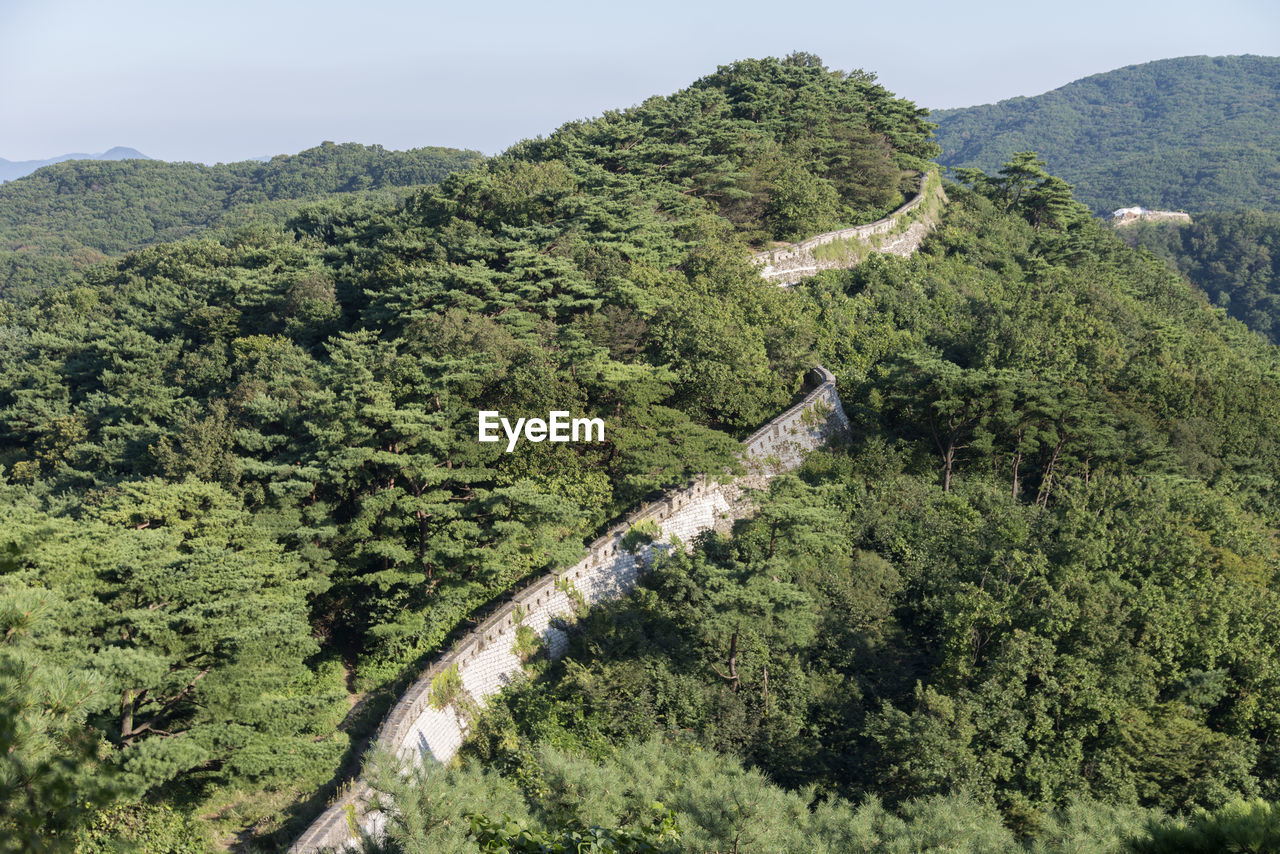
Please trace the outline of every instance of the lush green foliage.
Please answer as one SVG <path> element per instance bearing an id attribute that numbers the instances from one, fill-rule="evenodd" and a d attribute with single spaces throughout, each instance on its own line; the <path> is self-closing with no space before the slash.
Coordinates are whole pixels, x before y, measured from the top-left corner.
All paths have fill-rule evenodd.
<path id="1" fill-rule="evenodd" d="M 1075 851 L 1084 854 L 1123 854 L 1123 840 L 1166 825 L 1159 813 L 1078 800 L 1045 816 L 1035 839 L 1017 839 L 994 809 L 964 794 L 937 795 L 901 803 L 893 810 L 873 796 L 857 804 L 810 788 L 788 792 L 736 759 L 678 738 L 619 744 L 602 757 L 544 745 L 525 755 L 519 776 L 503 775 L 470 762 L 447 769 L 435 766 L 393 773 L 394 763 L 383 763 L 375 773 L 375 786 L 396 804 L 385 839 L 365 841 L 367 854 L 400 854 L 404 852 L 549 851 L 738 851 L 742 854 L 832 854 L 934 852 L 974 854 Z M 569 839 L 586 847 L 562 848 Z"/>
<path id="2" fill-rule="evenodd" d="M 111 768 L 100 763 L 96 734 L 85 729 L 86 703 L 95 691 L 95 679 L 68 668 L 48 665 L 32 653 L 30 635 L 45 616 L 44 603 L 37 595 L 0 588 L 0 793 L 0 853 L 59 851 L 58 838 L 84 823 L 95 806 L 108 803 L 116 792 Z"/>
<path id="3" fill-rule="evenodd" d="M 702 749 L 737 754 L 787 788 L 858 800 L 874 796 L 891 806 L 961 793 L 1000 813 L 1004 825 L 1038 845 L 1065 842 L 1054 814 L 1076 801 L 1166 811 L 1219 807 L 1242 795 L 1280 796 L 1280 759 L 1272 738 L 1280 708 L 1275 490 L 1280 463 L 1272 426 L 1280 403 L 1276 352 L 1213 311 L 1176 274 L 1128 249 L 1077 206 L 1050 217 L 1026 199 L 1055 184 L 1022 157 L 994 176 L 968 175 L 981 194 L 953 187 L 946 220 L 924 252 L 910 259 L 872 259 L 850 273 L 831 273 L 796 289 L 806 314 L 823 317 L 823 362 L 838 369 L 858 437 L 849 450 L 812 457 L 798 478 L 779 478 L 731 540 L 712 539 L 658 563 L 631 600 L 595 609 L 580 622 L 569 655 L 479 720 L 469 752 L 536 795 L 534 755 L 541 744 L 609 761 L 619 746 L 655 738 L 692 738 Z M 1141 829 L 1132 812 L 1103 832 L 1108 851 Z"/>
<path id="4" fill-rule="evenodd" d="M 479 153 L 439 148 L 423 148 L 400 152 L 358 145 L 325 143 L 296 155 L 210 166 L 149 160 L 75 160 L 48 166 L 22 179 L 0 185 L 0 296 L 29 297 L 43 285 L 103 258 L 157 243 L 181 239 L 209 229 L 227 229 L 253 224 L 280 225 L 298 209 L 298 202 L 339 194 L 393 195 L 396 189 L 439 182 L 450 173 L 472 167 L 481 160 Z"/>
<path id="5" fill-rule="evenodd" d="M 1280 58 L 1258 56 L 1211 57 L 1197 56 L 1151 62 L 1088 77 L 1039 96 L 1014 98 L 994 104 L 934 112 L 943 165 L 994 170 L 1016 152 L 1034 150 L 1043 155 L 1052 173 L 1074 184 L 1078 198 L 1100 214 L 1131 205 L 1196 212 L 1248 208 L 1280 211 L 1280 128 L 1274 119 L 1280 106 Z"/>
<path id="6" fill-rule="evenodd" d="M 179 812 L 167 805 L 127 804 L 110 807 L 96 814 L 90 823 L 79 830 L 75 836 L 75 854 L 95 854 L 112 851 L 137 851 L 149 854 L 205 854 L 209 849 L 209 842 L 203 824 L 193 816 Z"/>
<path id="7" fill-rule="evenodd" d="M 919 110 L 875 85 L 869 75 L 832 73 L 808 56 L 730 65 L 670 98 L 563 129 L 391 204 L 329 200 L 302 210 L 282 229 L 263 226 L 141 249 L 0 309 L 0 470 L 14 490 L 4 515 L 2 591 L 46 597 L 56 617 L 30 636 L 31 656 L 104 681 L 85 709 L 89 731 L 133 795 L 164 796 L 187 808 L 217 811 L 239 789 L 270 793 L 267 804 L 307 794 L 344 762 L 386 698 L 343 718 L 364 691 L 389 690 L 484 603 L 524 578 L 576 560 L 584 538 L 654 492 L 702 473 L 725 477 L 737 470 L 736 440 L 791 402 L 814 358 L 815 326 L 785 293 L 758 280 L 744 244 L 763 230 L 784 170 L 804 169 L 831 205 L 821 216 L 857 217 L 895 203 L 932 146 Z M 561 408 L 607 420 L 606 442 L 587 445 L 520 445 L 513 454 L 476 441 L 476 412 L 482 408 L 521 418 Z M 343 148 L 295 176 L 280 164 L 254 204 L 278 193 L 348 188 L 340 175 L 312 176 Z M 281 829 L 279 814 L 254 830 L 261 836 Z"/>
<path id="8" fill-rule="evenodd" d="M 267 529 L 253 521 L 238 500 L 216 485 L 190 480 L 175 484 L 144 479 L 101 491 L 74 522 L 15 506 L 0 510 L 7 563 L 4 588 L 12 594 L 45 596 L 48 619 L 32 630 L 32 642 L 44 661 L 97 681 L 96 690 L 81 702 L 90 723 L 113 743 L 129 749 L 124 771 L 139 790 L 185 773 L 207 779 L 287 780 L 314 762 L 334 763 L 346 740 L 331 733 L 342 714 L 325 711 L 344 696 L 339 686 L 321 684 L 302 662 L 318 650 L 307 623 L 307 596 L 323 588 L 301 559 L 285 554 Z"/>
<path id="9" fill-rule="evenodd" d="M 1251 211 L 1199 214 L 1191 225 L 1142 221 L 1117 232 L 1131 245 L 1140 246 L 1174 265 L 1205 293 L 1214 305 L 1225 308 L 1228 314 L 1268 337 L 1274 343 L 1280 343 L 1280 214 Z"/>
<path id="10" fill-rule="evenodd" d="M 1179 821 L 1171 825 L 1152 828 L 1149 835 L 1132 841 L 1129 849 L 1135 854 L 1213 854 L 1217 852 L 1250 852 L 1254 854 L 1273 854 L 1280 851 L 1280 809 L 1273 803 L 1259 800 L 1233 803 L 1212 812 L 1201 811 L 1188 820 Z"/>
<path id="11" fill-rule="evenodd" d="M 1274 348 L 1207 305 L 1183 279 L 1095 222 L 1035 155 L 1020 154 L 990 174 L 964 172 L 936 234 L 909 260 L 878 256 L 786 291 L 764 284 L 746 260 L 749 243 L 878 213 L 896 201 L 932 148 L 921 113 L 860 74 L 837 74 L 800 55 L 727 66 L 684 91 L 534 140 L 393 205 L 326 202 L 301 210 L 288 224 L 140 250 L 0 309 L 0 598 L 7 627 L 0 662 L 7 756 L 0 823 L 65 841 L 76 827 L 184 846 L 192 838 L 162 808 L 221 815 L 219 833 L 272 844 L 321 806 L 336 768 L 353 757 L 390 692 L 483 604 L 526 578 L 576 559 L 584 539 L 647 497 L 692 475 L 737 472 L 735 440 L 787 406 L 814 360 L 835 370 L 855 432 L 850 443 L 773 482 L 753 519 L 658 563 L 634 598 L 582 614 L 567 657 L 510 692 L 474 723 L 467 766 L 376 778 L 400 805 L 383 848 L 410 851 L 520 850 L 583 843 L 605 850 L 1112 850 L 1164 813 L 1280 795 L 1280 650 L 1276 490 L 1280 472 L 1280 361 Z M 477 409 L 521 418 L 563 408 L 607 421 L 604 443 L 518 446 L 513 454 L 475 440 Z M 436 700 L 461 692 L 461 679 L 444 672 Z"/>
<path id="12" fill-rule="evenodd" d="M 121 160 L 134 159 L 147 160 L 151 158 L 133 148 L 117 146 L 99 154 L 77 153 L 66 154 L 47 159 L 18 161 L 10 161 L 0 157 L 0 182 L 10 181 L 32 173 L 41 167 L 51 165 L 73 159 L 88 160 Z"/>
<path id="13" fill-rule="evenodd" d="M 816 56 L 795 53 L 785 60 L 747 60 L 726 66 L 670 98 L 650 98 L 645 104 L 589 122 L 566 125 L 548 140 L 525 143 L 512 151 L 541 159 L 556 158 L 581 168 L 584 155 L 595 169 L 632 176 L 644 182 L 660 180 L 707 200 L 751 242 L 802 237 L 837 225 L 871 221 L 896 206 L 916 188 L 916 175 L 937 152 L 921 109 L 890 94 L 865 72 L 827 71 Z"/>
<path id="14" fill-rule="evenodd" d="M 387 762 L 376 774 L 376 786 L 393 799 L 398 809 L 389 822 L 387 839 L 365 843 L 368 854 L 558 851 L 628 852 L 737 851 L 746 854 L 855 854 L 859 852 L 958 852 L 980 854 L 1070 850 L 1092 854 L 1120 854 L 1123 834 L 1141 832 L 1148 821 L 1159 817 L 1142 810 L 1118 810 L 1079 801 L 1047 817 L 1039 841 L 1025 846 L 1002 823 L 998 812 L 964 795 L 931 796 L 902 804 L 894 811 L 872 796 L 856 805 L 838 797 L 817 797 L 813 789 L 786 791 L 736 759 L 678 738 L 618 745 L 600 757 L 544 745 L 523 755 L 520 775 L 501 775 L 469 763 L 450 770 L 431 765 L 406 775 Z M 570 840 L 583 848 L 565 847 Z"/>

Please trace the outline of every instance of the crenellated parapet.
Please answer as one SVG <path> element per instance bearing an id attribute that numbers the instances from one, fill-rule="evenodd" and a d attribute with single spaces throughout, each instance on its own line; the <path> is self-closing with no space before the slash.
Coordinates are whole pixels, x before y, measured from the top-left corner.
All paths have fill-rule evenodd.
<path id="1" fill-rule="evenodd" d="M 761 276 L 767 280 L 784 286 L 794 284 L 823 270 L 848 268 L 854 266 L 873 252 L 906 256 L 912 255 L 936 225 L 940 208 L 945 199 L 939 172 L 934 168 L 922 176 L 919 191 L 906 203 L 884 218 L 871 223 L 823 233 L 796 244 L 787 244 L 758 252 L 752 256 L 752 262 L 761 267 Z"/>
<path id="2" fill-rule="evenodd" d="M 652 551 L 670 548 L 674 542 L 690 545 L 699 534 L 731 523 L 749 512 L 749 503 L 743 500 L 746 489 L 763 487 L 773 476 L 797 468 L 806 453 L 825 444 L 832 436 L 846 433 L 849 427 L 831 372 L 820 366 L 811 372 L 817 385 L 801 400 L 744 440 L 742 459 L 747 474 L 722 484 L 702 476 L 631 513 L 586 547 L 586 557 L 572 566 L 545 575 L 513 595 L 477 627 L 437 658 L 402 695 L 378 729 L 376 747 L 412 759 L 429 756 L 443 763 L 455 756 L 467 733 L 470 707 L 483 707 L 488 699 L 523 674 L 523 661 L 516 648 L 517 632 L 527 626 L 555 659 L 563 655 L 569 643 L 564 626 L 574 620 L 582 606 L 622 597 L 634 589 Z M 299 853 L 353 845 L 352 820 L 367 832 L 380 829 L 383 816 L 368 806 L 373 794 L 364 781 L 357 781 L 300 835 L 290 851 Z M 654 533 L 653 542 L 631 552 L 622 546 L 625 535 L 636 525 Z M 445 678 L 462 688 L 446 702 L 437 688 Z"/>

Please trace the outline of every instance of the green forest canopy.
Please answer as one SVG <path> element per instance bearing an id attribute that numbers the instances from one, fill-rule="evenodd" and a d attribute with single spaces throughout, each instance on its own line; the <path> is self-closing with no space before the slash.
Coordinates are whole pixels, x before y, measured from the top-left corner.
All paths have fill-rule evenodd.
<path id="1" fill-rule="evenodd" d="M 932 119 L 938 122 L 937 139 L 943 150 L 938 162 L 949 167 L 971 166 L 992 172 L 1018 151 L 1039 151 L 1052 173 L 1074 185 L 1077 198 L 1101 215 L 1129 205 L 1197 212 L 1244 209 L 1280 211 L 1280 58 L 1247 55 L 1224 57 L 1193 56 L 1143 63 L 1088 77 L 1039 96 L 1014 98 L 994 104 L 933 112 Z"/>
<path id="2" fill-rule="evenodd" d="M 736 440 L 788 404 L 813 360 L 814 327 L 780 290 L 764 285 L 746 260 L 746 242 L 787 228 L 873 216 L 899 202 L 933 148 L 920 109 L 893 97 L 865 74 L 844 75 L 803 56 L 727 66 L 674 96 L 564 128 L 392 205 L 327 202 L 302 210 L 284 229 L 262 228 L 145 248 L 43 288 L 30 305 L 6 307 L 0 342 L 0 464 L 12 491 L 6 501 L 5 595 L 39 603 L 13 638 L 15 662 L 43 662 L 96 687 L 70 714 L 100 734 L 108 751 L 93 778 L 116 769 L 121 791 L 216 813 L 286 839 L 284 806 L 324 784 L 385 704 L 339 728 L 350 693 L 388 688 L 478 606 L 520 579 L 572 560 L 598 526 L 664 486 L 734 467 Z M 473 441 L 478 408 L 526 416 L 565 406 L 609 419 L 609 443 L 589 446 L 529 446 L 510 456 Z M 812 191 L 781 205 L 781 169 Z M 272 567 L 272 584 L 247 597 L 264 566 Z M 849 176 L 841 165 L 849 159 L 875 167 Z"/>
<path id="3" fill-rule="evenodd" d="M 151 247 L 46 287 L 30 305 L 0 307 L 0 532 L 0 691 L 11 750 L 0 750 L 5 838 L 60 844 L 75 834 L 232 838 L 282 847 L 320 807 L 395 690 L 475 609 L 520 580 L 574 560 L 593 531 L 657 491 L 699 473 L 729 476 L 739 438 L 789 404 L 815 360 L 835 371 L 856 435 L 762 495 L 760 516 L 658 567 L 637 596 L 586 615 L 567 657 L 477 720 L 468 776 L 452 792 L 491 792 L 453 850 L 526 838 L 557 845 L 592 822 L 626 844 L 668 844 L 677 824 L 691 840 L 733 838 L 736 819 L 714 811 L 755 791 L 759 811 L 839 841 L 878 831 L 897 839 L 956 840 L 953 817 L 971 815 L 970 850 L 1100 838 L 1105 851 L 1149 817 L 1194 807 L 1229 811 L 1237 797 L 1279 798 L 1280 655 L 1276 651 L 1280 366 L 1275 349 L 1207 304 L 1183 279 L 1106 230 L 1033 155 L 963 176 L 938 230 L 912 259 L 877 257 L 786 291 L 763 283 L 746 259 L 751 244 L 877 215 L 896 204 L 935 150 L 924 113 L 860 73 L 833 72 L 805 55 L 727 65 L 677 94 L 563 128 L 390 205 L 320 202 L 278 227 Z M 512 455 L 473 440 L 478 408 L 525 416 L 565 407 L 608 421 L 601 445 L 523 445 Z M 575 798 L 565 784 L 668 761 L 674 744 L 704 793 L 655 774 L 664 806 Z M 433 832 L 431 795 L 423 788 L 400 791 L 409 837 Z M 741 821 L 740 851 L 785 851 L 750 826 Z"/>
<path id="4" fill-rule="evenodd" d="M 341 194 L 393 193 L 403 188 L 437 183 L 452 172 L 473 167 L 482 157 L 476 152 L 440 148 L 388 151 L 381 147 L 327 142 L 295 155 L 279 155 L 264 162 L 247 161 L 211 166 L 140 159 L 68 161 L 40 169 L 30 176 L 0 185 L 0 297 L 18 298 L 104 257 L 221 228 L 228 229 L 253 224 L 278 227 L 305 201 Z"/>
<path id="5" fill-rule="evenodd" d="M 1216 212 L 1198 215 L 1190 225 L 1149 222 L 1126 226 L 1118 232 L 1129 244 L 1146 249 L 1171 264 L 1206 294 L 1211 302 L 1275 343 L 1280 343 L 1280 213 L 1246 210 L 1235 212 Z"/>
<path id="6" fill-rule="evenodd" d="M 1279 461 L 1269 422 L 1278 403 L 1276 351 L 1208 308 L 1186 283 L 1153 259 L 1131 252 L 1083 210 L 1046 220 L 1036 197 L 1054 197 L 1057 184 L 1024 159 L 991 176 L 970 175 L 977 192 L 954 188 L 943 226 L 915 258 L 875 258 L 853 271 L 825 274 L 795 289 L 805 315 L 821 317 L 819 353 L 838 374 L 856 433 L 851 447 L 812 456 L 798 475 L 774 481 L 755 518 L 738 524 L 731 539 L 708 537 L 692 553 L 661 561 L 632 598 L 594 610 L 579 624 L 566 659 L 531 667 L 532 680 L 508 692 L 476 723 L 468 761 L 499 775 L 517 800 L 516 822 L 545 837 L 598 823 L 643 833 L 652 815 L 593 793 L 586 776 L 628 777 L 640 751 L 731 753 L 820 808 L 786 820 L 782 792 L 770 790 L 717 821 L 733 771 L 693 773 L 637 794 L 676 810 L 672 820 L 694 840 L 750 840 L 744 850 L 852 850 L 881 804 L 922 825 L 884 828 L 885 839 L 914 838 L 903 850 L 1060 850 L 1074 846 L 1114 852 L 1168 814 L 1199 809 L 1217 811 L 1203 826 L 1278 841 L 1268 808 L 1240 810 L 1240 797 L 1280 797 L 1280 765 L 1270 738 L 1280 710 L 1276 513 L 1270 501 Z M 397 829 L 400 850 L 432 826 L 408 823 Z M 1152 837 L 1170 846 L 1181 831 L 1170 825 Z M 1249 423 L 1249 439 L 1227 425 Z"/>

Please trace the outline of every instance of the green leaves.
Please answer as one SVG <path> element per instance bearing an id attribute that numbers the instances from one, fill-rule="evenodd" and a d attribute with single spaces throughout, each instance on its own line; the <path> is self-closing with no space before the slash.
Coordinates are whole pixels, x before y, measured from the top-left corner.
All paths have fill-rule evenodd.
<path id="1" fill-rule="evenodd" d="M 217 761 L 226 776 L 277 779 L 286 770 L 277 763 L 252 768 L 241 756 L 262 746 L 310 745 L 304 733 L 319 704 L 302 694 L 311 674 L 302 662 L 317 650 L 306 619 L 306 596 L 324 586 L 306 578 L 303 563 L 288 555 L 220 488 L 191 480 L 177 485 L 143 480 L 104 495 L 79 524 L 35 515 L 8 517 L 16 550 L 3 580 L 15 590 L 55 587 L 59 593 L 49 606 L 57 620 L 33 635 L 32 644 L 46 660 L 73 671 L 91 674 L 102 683 L 86 707 L 89 717 L 119 748 L 119 760 L 137 791 L 144 791 Z M 331 745 L 305 747 L 310 755 L 333 753 Z"/>
<path id="2" fill-rule="evenodd" d="M 70 834 L 98 807 L 107 804 L 120 789 L 112 768 L 101 761 L 101 733 L 85 723 L 97 693 L 103 691 L 105 679 L 55 662 L 33 645 L 30 634 L 48 621 L 48 592 L 18 588 L 0 575 L 0 852 L 55 852 L 71 850 Z"/>
<path id="3" fill-rule="evenodd" d="M 832 228 L 838 220 L 839 195 L 832 183 L 816 177 L 802 166 L 792 161 L 787 161 L 774 179 L 774 186 L 765 209 L 765 216 L 774 238 L 781 240 L 797 240 Z"/>
<path id="4" fill-rule="evenodd" d="M 1213 811 L 1198 811 L 1188 818 L 1163 826 L 1153 824 L 1131 840 L 1126 849 L 1134 854 L 1208 854 L 1221 851 L 1273 852 L 1280 849 L 1280 812 L 1274 802 L 1255 799 L 1236 801 Z"/>
<path id="5" fill-rule="evenodd" d="M 1267 117 L 1275 105 L 1276 59 L 1262 56 L 1211 57 L 1189 56 L 1134 65 L 1085 78 L 1041 95 L 934 113 L 943 152 L 939 160 L 946 166 L 974 166 L 991 171 L 1019 151 L 1034 149 L 1046 157 L 1054 172 L 1078 187 L 1078 197 L 1100 215 L 1135 204 L 1162 209 L 1200 211 L 1263 207 L 1274 210 L 1278 200 L 1273 189 L 1280 135 Z"/>
<path id="6" fill-rule="evenodd" d="M 436 148 L 395 152 L 372 146 L 327 143 L 292 156 L 280 155 L 267 162 L 247 161 L 213 166 L 155 161 L 68 161 L 6 184 L 0 194 L 0 247 L 17 251 L 1 253 L 7 262 L 0 271 L 0 297 L 30 299 L 70 273 L 98 260 L 156 243 L 179 240 L 209 229 L 228 231 L 251 224 L 282 224 L 304 201 L 334 194 L 385 195 L 398 188 L 439 182 L 452 172 L 472 168 L 482 159 L 478 153 Z"/>
<path id="7" fill-rule="evenodd" d="M 1073 225 L 1078 226 L 1089 218 L 1088 210 L 1073 199 L 1071 185 L 1046 171 L 1044 161 L 1034 152 L 1025 151 L 1017 153 L 999 169 L 997 177 L 989 177 L 974 169 L 962 169 L 957 172 L 958 178 L 981 194 L 1001 205 L 1004 211 L 1020 213 L 1038 232 L 1042 227 L 1063 232 Z"/>
<path id="8" fill-rule="evenodd" d="M 1163 222 L 1137 223 L 1117 232 L 1130 245 L 1140 247 L 1171 263 L 1209 297 L 1211 303 L 1225 309 L 1229 315 L 1268 337 L 1274 344 L 1280 337 L 1280 214 L 1248 210 L 1238 212 L 1211 212 L 1197 215 L 1190 225 Z"/>

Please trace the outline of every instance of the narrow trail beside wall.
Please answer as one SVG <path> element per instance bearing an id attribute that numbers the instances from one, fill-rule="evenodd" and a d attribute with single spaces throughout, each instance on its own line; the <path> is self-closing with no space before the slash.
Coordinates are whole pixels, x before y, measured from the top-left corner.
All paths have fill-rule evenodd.
<path id="1" fill-rule="evenodd" d="M 652 552 L 690 543 L 703 531 L 725 528 L 751 512 L 746 490 L 765 486 L 772 477 L 798 467 L 806 454 L 849 428 L 836 388 L 835 376 L 819 365 L 812 372 L 816 387 L 798 402 L 743 441 L 742 460 L 748 474 L 726 484 L 700 478 L 633 512 L 588 546 L 586 557 L 574 566 L 554 571 L 515 593 L 480 625 L 439 656 L 402 695 L 378 729 L 375 746 L 397 756 L 449 761 L 461 746 L 470 725 L 463 707 L 484 707 L 485 701 L 524 673 L 522 657 L 514 650 L 519 629 L 529 628 L 555 659 L 565 654 L 569 627 L 582 607 L 630 593 Z M 752 257 L 766 280 L 786 287 L 819 270 L 853 267 L 873 251 L 911 255 L 934 226 L 944 197 L 936 169 L 923 176 L 919 193 L 889 216 L 872 224 L 820 234 L 801 243 L 760 252 Z M 359 779 L 305 830 L 289 850 L 295 854 L 353 846 L 357 828 L 377 834 L 386 819 L 373 805 L 374 792 Z M 637 524 L 658 532 L 652 544 L 630 552 L 623 547 L 623 536 Z"/>

